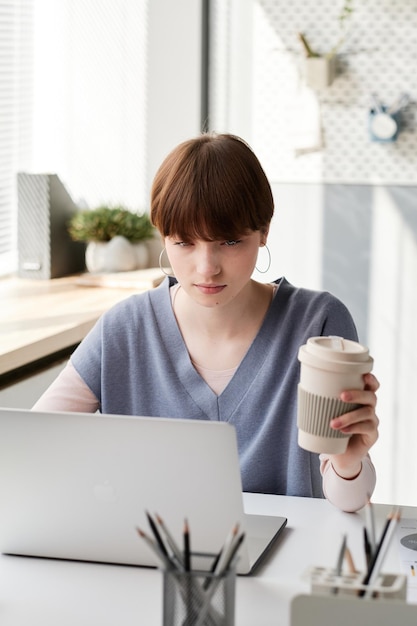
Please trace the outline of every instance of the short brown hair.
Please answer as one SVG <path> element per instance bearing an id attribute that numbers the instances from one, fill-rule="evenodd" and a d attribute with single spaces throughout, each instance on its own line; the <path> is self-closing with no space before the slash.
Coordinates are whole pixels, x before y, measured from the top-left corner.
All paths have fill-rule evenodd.
<path id="1" fill-rule="evenodd" d="M 239 137 L 229 134 L 206 133 L 196 138 L 181 143 L 165 159 L 157 172 L 152 185 L 150 218 L 162 236 L 177 236 L 185 240 L 201 239 L 210 240 L 233 239 L 248 231 L 267 230 L 274 211 L 273 197 L 270 185 L 257 157 L 248 145 Z"/>

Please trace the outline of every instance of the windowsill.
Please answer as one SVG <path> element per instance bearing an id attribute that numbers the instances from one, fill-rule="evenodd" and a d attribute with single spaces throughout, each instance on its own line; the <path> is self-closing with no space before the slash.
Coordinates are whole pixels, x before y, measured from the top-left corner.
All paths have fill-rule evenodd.
<path id="1" fill-rule="evenodd" d="M 0 376 L 77 344 L 83 339 L 103 312 L 118 302 L 135 293 L 146 291 L 159 282 L 162 277 L 158 275 L 159 270 L 151 270 L 123 273 L 119 276 L 109 275 L 108 286 L 101 286 L 107 282 L 97 276 L 97 286 L 80 284 L 80 277 L 73 276 L 49 280 L 20 279 L 16 277 L 0 279 Z M 148 279 L 143 281 L 143 274 Z M 151 280 L 149 273 L 153 276 Z"/>

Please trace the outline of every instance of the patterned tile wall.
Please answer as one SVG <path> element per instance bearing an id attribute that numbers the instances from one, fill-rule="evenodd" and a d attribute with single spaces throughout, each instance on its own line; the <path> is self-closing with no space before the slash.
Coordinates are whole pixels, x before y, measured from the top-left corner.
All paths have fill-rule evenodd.
<path id="1" fill-rule="evenodd" d="M 415 184 L 417 180 L 417 3 L 413 0 L 351 0 L 353 11 L 343 32 L 338 19 L 345 0 L 254 0 L 252 28 L 252 82 L 249 97 L 251 101 L 252 144 L 272 181 L 282 181 L 405 184 Z M 402 111 L 400 135 L 394 143 L 381 143 L 370 141 L 368 130 L 368 114 L 372 104 L 371 93 L 376 93 L 382 103 L 389 106 L 403 93 L 409 94 L 409 102 Z M 300 31 L 306 35 L 312 48 L 321 53 L 327 52 L 344 36 L 336 60 L 336 78 L 328 88 L 317 90 L 307 89 L 303 76 L 303 49 L 297 35 Z M 228 13 L 223 7 L 231 3 L 215 0 L 217 19 L 223 30 Z"/>

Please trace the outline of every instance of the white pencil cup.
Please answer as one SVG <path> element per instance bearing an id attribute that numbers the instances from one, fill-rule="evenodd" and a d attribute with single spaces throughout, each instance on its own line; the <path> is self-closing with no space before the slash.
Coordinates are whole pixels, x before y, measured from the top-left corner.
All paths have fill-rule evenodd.
<path id="1" fill-rule="evenodd" d="M 337 594 L 343 596 L 358 596 L 362 593 L 367 593 L 367 597 L 375 599 L 378 598 L 402 600 L 406 600 L 407 588 L 407 579 L 405 575 L 397 574 L 381 573 L 375 582 L 372 586 L 363 585 L 362 582 L 366 575 L 360 572 L 337 575 L 334 569 L 321 567 L 315 567 L 309 572 L 311 585 L 311 592 L 315 594 Z"/>

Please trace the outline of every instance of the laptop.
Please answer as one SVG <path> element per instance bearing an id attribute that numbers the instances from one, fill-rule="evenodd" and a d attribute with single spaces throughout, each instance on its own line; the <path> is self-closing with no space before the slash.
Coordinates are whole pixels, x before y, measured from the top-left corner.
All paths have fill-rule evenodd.
<path id="1" fill-rule="evenodd" d="M 10 554 L 142 566 L 158 566 L 157 556 L 138 534 L 137 527 L 150 534 L 147 512 L 160 517 L 181 546 L 185 518 L 189 526 L 192 552 L 217 554 L 231 530 L 238 522 L 246 537 L 239 551 L 237 570 L 240 574 L 251 574 L 285 527 L 287 520 L 283 517 L 248 515 L 244 511 L 235 427 L 225 423 L 193 420 L 80 413 L 48 412 L 2 408 L 0 415 L 0 552 Z"/>

